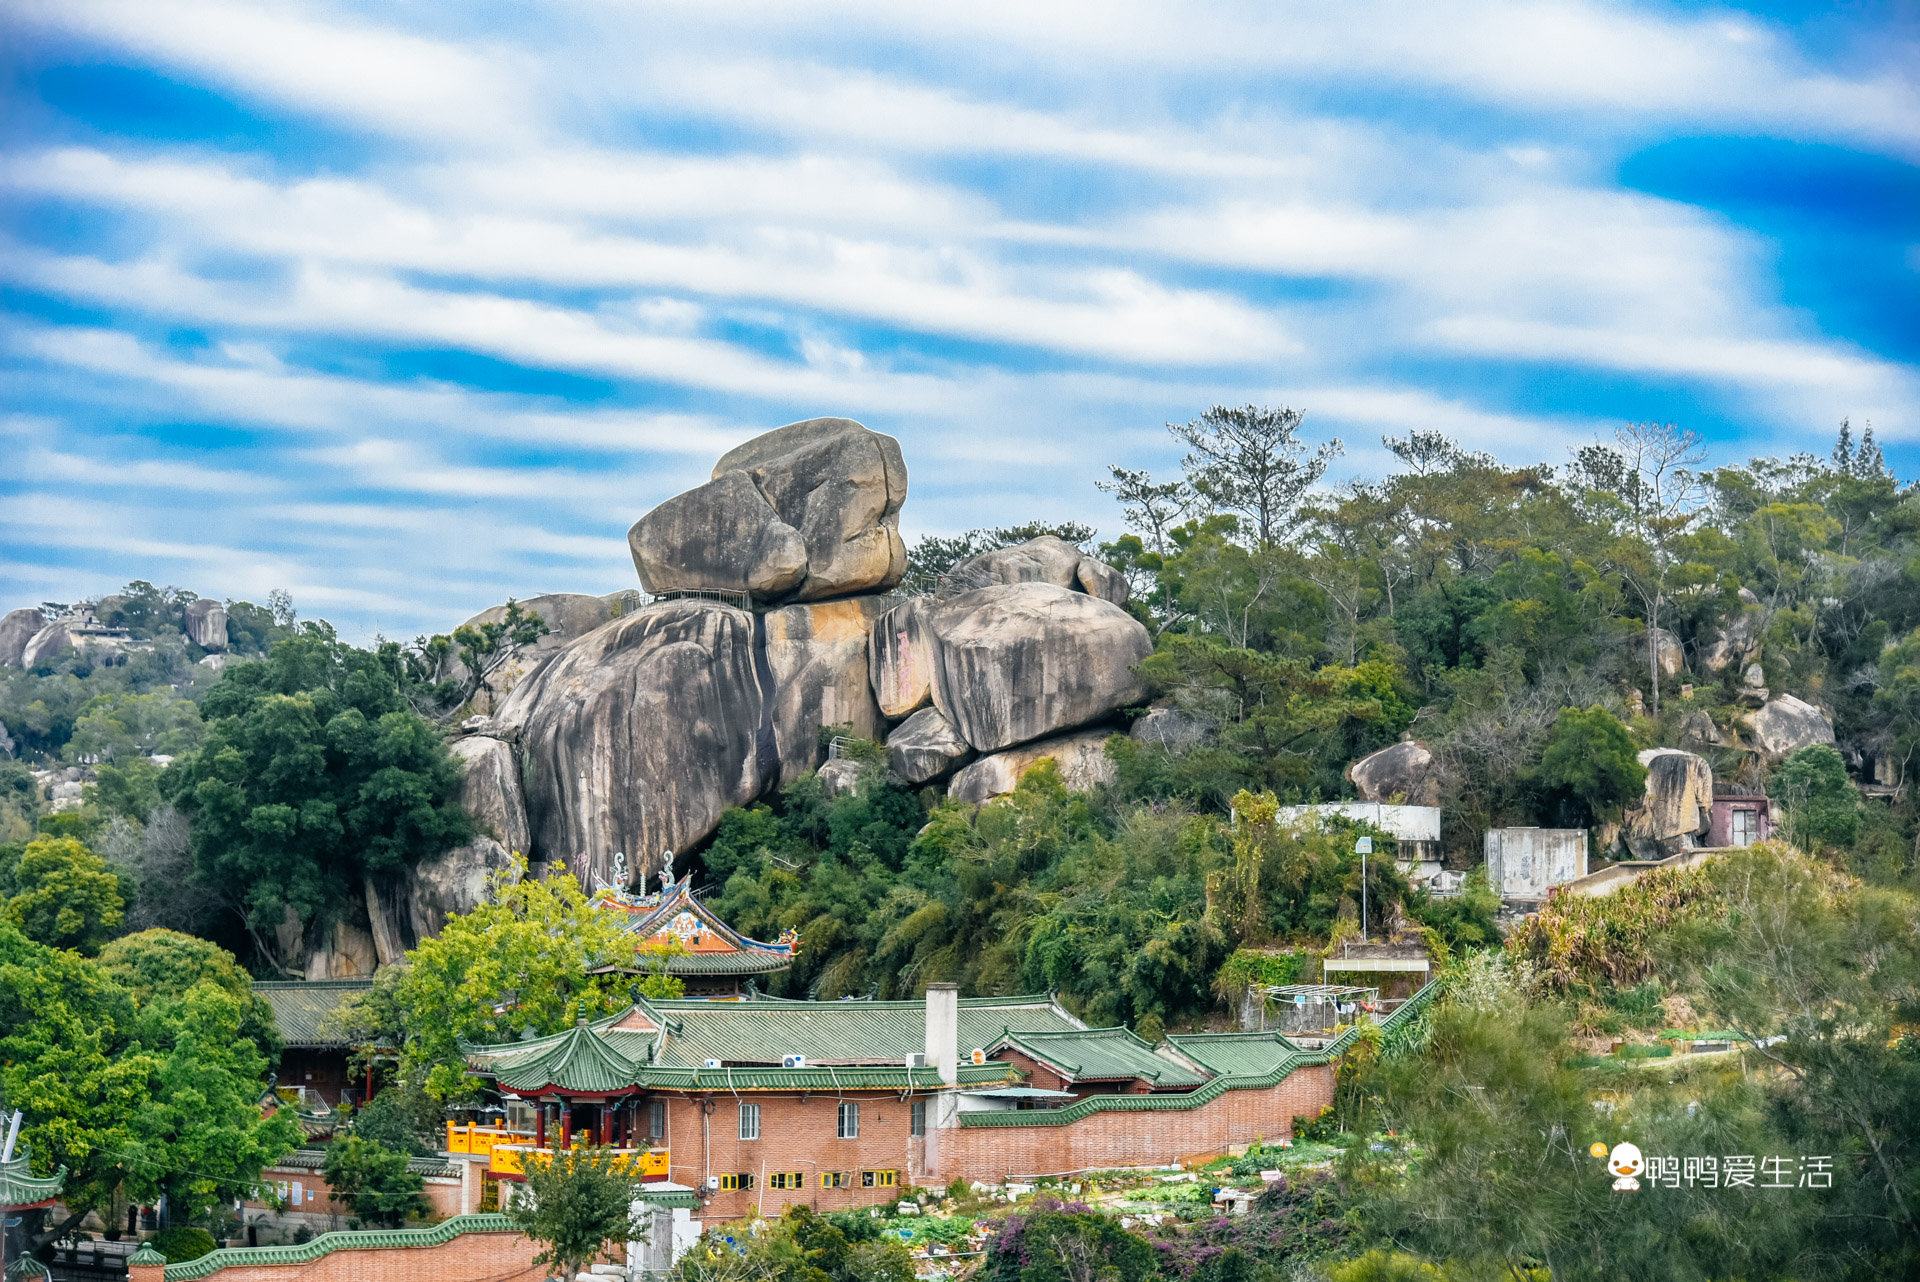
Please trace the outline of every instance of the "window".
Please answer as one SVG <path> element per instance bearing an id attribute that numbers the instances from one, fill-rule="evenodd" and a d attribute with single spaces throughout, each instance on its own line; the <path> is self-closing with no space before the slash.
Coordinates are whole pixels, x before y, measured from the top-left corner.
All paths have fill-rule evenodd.
<path id="1" fill-rule="evenodd" d="M 798 1190 L 804 1188 L 803 1172 L 792 1172 L 780 1173 L 776 1172 L 769 1176 L 769 1187 L 773 1189 L 788 1190 Z"/>
<path id="2" fill-rule="evenodd" d="M 892 1170 L 870 1170 L 861 1172 L 861 1184 L 862 1188 L 891 1187 L 896 1186 L 896 1172 Z"/>
<path id="3" fill-rule="evenodd" d="M 848 1187 L 846 1172 L 820 1172 L 820 1187 L 836 1189 Z"/>
<path id="4" fill-rule="evenodd" d="M 859 1105 L 855 1102 L 843 1102 L 838 1105 L 837 1138 L 844 1139 L 857 1138 L 859 1133 Z"/>
<path id="5" fill-rule="evenodd" d="M 1738 847 L 1745 847 L 1754 844 L 1758 839 L 1758 812 L 1750 809 L 1736 809 L 1731 812 L 1731 845 Z"/>
<path id="6" fill-rule="evenodd" d="M 741 1103 L 738 1109 L 738 1138 L 742 1140 L 756 1140 L 760 1138 L 760 1117 L 761 1109 L 759 1104 Z"/>
<path id="7" fill-rule="evenodd" d="M 648 1135 L 655 1140 L 663 1140 L 667 1135 L 667 1102 L 663 1099 L 652 1099 L 648 1106 Z"/>
<path id="8" fill-rule="evenodd" d="M 751 1173 L 732 1173 L 719 1176 L 720 1190 L 725 1191 L 752 1190 L 755 1186 L 755 1176 Z"/>
<path id="9" fill-rule="evenodd" d="M 926 1107 L 927 1101 L 923 1099 L 913 1099 L 910 1106 L 910 1135 L 917 1137 L 924 1136 L 926 1132 Z"/>

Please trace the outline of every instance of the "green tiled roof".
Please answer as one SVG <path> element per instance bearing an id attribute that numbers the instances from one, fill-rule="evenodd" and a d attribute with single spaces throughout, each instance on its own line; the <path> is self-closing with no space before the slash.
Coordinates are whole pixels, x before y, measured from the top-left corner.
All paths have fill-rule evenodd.
<path id="1" fill-rule="evenodd" d="M 649 1006 L 677 1026 L 658 1055 L 661 1065 L 700 1066 L 708 1057 L 728 1063 L 777 1065 L 788 1055 L 804 1055 L 809 1064 L 901 1064 L 907 1055 L 926 1050 L 925 1002 L 836 1001 L 810 1002 L 763 999 L 743 1002 L 655 1001 Z M 1046 996 L 961 999 L 958 1016 L 959 1053 L 991 1045 L 1008 1025 L 1039 1031 L 1079 1029 L 1083 1026 Z"/>
<path id="2" fill-rule="evenodd" d="M 192 1282 L 228 1267 L 309 1263 L 338 1250 L 411 1248 L 440 1245 L 468 1232 L 519 1232 L 507 1216 L 496 1214 L 470 1214 L 453 1216 L 432 1227 L 419 1229 L 340 1231 L 325 1233 L 302 1245 L 255 1247 L 221 1248 L 193 1260 L 167 1265 L 164 1282 Z"/>
<path id="3" fill-rule="evenodd" d="M 500 1056 L 494 1070 L 498 1083 L 512 1091 L 537 1091 L 550 1086 L 566 1090 L 591 1093 L 626 1089 L 634 1084 L 640 1065 L 610 1045 L 608 1040 L 583 1021 L 563 1034 L 529 1044 L 530 1054 Z"/>
<path id="4" fill-rule="evenodd" d="M 318 1171 L 324 1168 L 327 1155 L 326 1149 L 300 1148 L 269 1164 L 273 1169 Z M 432 1156 L 409 1158 L 408 1171 L 428 1177 L 459 1177 L 462 1173 L 462 1163 Z"/>
<path id="5" fill-rule="evenodd" d="M 1250 1032 L 1246 1033 L 1171 1035 L 1167 1039 L 1176 1049 L 1214 1074 L 1224 1076 L 1261 1076 L 1273 1071 L 1285 1057 L 1298 1052 L 1299 1048 L 1276 1032 Z"/>
<path id="6" fill-rule="evenodd" d="M 1178 1111 L 1199 1108 L 1231 1090 L 1275 1087 L 1297 1068 L 1332 1063 L 1351 1045 L 1358 1032 L 1358 1026 L 1348 1028 L 1320 1051 L 1293 1050 L 1278 1060 L 1270 1071 L 1258 1075 L 1217 1077 L 1191 1091 L 1089 1096 L 1065 1108 L 1049 1110 L 1018 1110 L 962 1112 L 957 1119 L 962 1127 L 1055 1126 L 1071 1124 L 1100 1111 Z M 1379 1024 L 1384 1035 L 1391 1037 L 1411 1024 L 1438 992 L 1438 982 L 1429 982 Z"/>
<path id="7" fill-rule="evenodd" d="M 372 979 L 341 979 L 317 981 L 259 981 L 252 984 L 253 991 L 268 1002 L 273 1011 L 277 1027 L 286 1045 L 295 1048 L 346 1048 L 348 1043 L 330 1032 L 322 1033 L 322 1024 L 345 999 L 371 989 Z"/>
<path id="8" fill-rule="evenodd" d="M 1169 1056 L 1156 1053 L 1152 1046 L 1123 1027 L 1090 1030 L 1004 1031 L 994 1045 L 1010 1046 L 1059 1069 L 1075 1081 L 1145 1080 L 1159 1087 L 1189 1087 L 1199 1085 L 1205 1078 Z"/>
<path id="9" fill-rule="evenodd" d="M 0 1165 L 0 1207 L 24 1207 L 59 1198 L 67 1171 L 63 1165 L 53 1176 L 36 1177 L 31 1174 L 30 1159 L 21 1145 L 12 1160 Z"/>
<path id="10" fill-rule="evenodd" d="M 727 953 L 689 953 L 668 957 L 665 967 L 667 974 L 675 976 L 770 974 L 786 970 L 792 965 L 791 955 L 747 952 Z"/>
<path id="11" fill-rule="evenodd" d="M 50 1269 L 42 1262 L 29 1255 L 21 1255 L 6 1267 L 4 1276 L 7 1282 L 27 1282 L 31 1279 L 51 1277 Z"/>
<path id="12" fill-rule="evenodd" d="M 128 1267 L 140 1267 L 165 1266 L 168 1262 L 166 1257 L 149 1243 L 144 1243 L 127 1259 Z"/>

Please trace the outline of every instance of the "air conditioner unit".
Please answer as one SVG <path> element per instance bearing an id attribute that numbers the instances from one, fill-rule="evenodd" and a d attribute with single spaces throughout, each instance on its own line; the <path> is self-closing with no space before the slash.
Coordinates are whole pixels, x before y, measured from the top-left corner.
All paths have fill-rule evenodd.
<path id="1" fill-rule="evenodd" d="M 806 1056 L 798 1054 L 785 1055 L 782 1060 L 782 1066 L 789 1069 L 804 1068 L 806 1064 Z"/>
<path id="2" fill-rule="evenodd" d="M 705 1187 L 709 1190 L 718 1190 L 720 1181 L 718 1176 L 708 1176 L 705 1182 Z"/>
<path id="3" fill-rule="evenodd" d="M 905 1058 L 904 1066 L 909 1069 L 927 1068 L 927 1057 L 925 1053 L 909 1053 Z"/>
<path id="4" fill-rule="evenodd" d="M 704 1060 L 704 1067 L 708 1069 L 720 1069 L 723 1063 L 718 1059 L 710 1059 Z"/>
<path id="5" fill-rule="evenodd" d="M 986 1053 L 983 1049 L 975 1048 L 970 1052 L 970 1062 L 976 1066 L 984 1065 L 987 1061 Z"/>

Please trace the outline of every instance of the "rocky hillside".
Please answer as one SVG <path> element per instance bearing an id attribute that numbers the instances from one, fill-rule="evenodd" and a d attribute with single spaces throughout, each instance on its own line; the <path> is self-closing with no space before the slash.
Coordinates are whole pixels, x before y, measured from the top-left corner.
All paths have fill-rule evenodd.
<path id="1" fill-rule="evenodd" d="M 725 808 L 751 803 L 815 768 L 837 778 L 824 744 L 835 730 L 885 743 L 894 772 L 914 784 L 941 784 L 972 801 L 1010 790 L 1024 766 L 1050 755 L 1081 785 L 1106 777 L 1102 726 L 1143 692 L 1134 668 L 1152 650 L 1147 630 L 1123 609 L 1128 587 L 1117 573 L 1055 537 L 981 554 L 912 596 L 901 589 L 907 559 L 897 528 L 908 479 L 897 441 L 844 418 L 788 424 L 721 457 L 708 483 L 665 502 L 635 523 L 627 537 L 648 602 L 576 611 L 588 627 L 558 625 L 489 715 L 466 721 L 454 749 L 466 764 L 465 804 L 494 834 L 417 871 L 410 915 L 416 931 L 461 908 L 512 848 L 607 880 L 618 852 L 636 878 L 709 836 Z M 559 613 L 546 598 L 525 604 L 554 624 Z"/>

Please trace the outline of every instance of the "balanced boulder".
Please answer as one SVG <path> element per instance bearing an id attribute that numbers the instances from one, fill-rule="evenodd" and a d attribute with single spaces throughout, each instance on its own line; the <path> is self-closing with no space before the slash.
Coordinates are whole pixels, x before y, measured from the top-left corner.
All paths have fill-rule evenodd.
<path id="1" fill-rule="evenodd" d="M 1124 577 L 1110 567 L 1082 552 L 1079 547 L 1056 536 L 1041 536 L 1026 542 L 980 553 L 954 566 L 946 576 L 949 584 L 961 591 L 1022 582 L 1042 582 L 1065 588 L 1074 588 L 1118 605 L 1125 605 L 1130 591 Z"/>
<path id="2" fill-rule="evenodd" d="M 22 667 L 30 669 L 57 656 L 60 652 L 73 646 L 73 640 L 66 625 L 58 620 L 46 624 L 31 636 L 23 648 L 20 663 Z"/>
<path id="3" fill-rule="evenodd" d="M 1409 738 L 1379 750 L 1352 763 L 1345 772 L 1364 802 L 1434 806 L 1440 805 L 1441 771 L 1437 760 L 1427 745 Z"/>
<path id="4" fill-rule="evenodd" d="M 1821 709 L 1791 695 L 1781 694 L 1743 718 L 1743 723 L 1750 732 L 1755 745 L 1763 756 L 1771 760 L 1779 760 L 1804 747 L 1819 743 L 1832 744 L 1835 740 L 1831 723 Z"/>
<path id="5" fill-rule="evenodd" d="M 743 592 L 761 600 L 813 600 L 889 588 L 905 574 L 906 550 L 898 532 L 899 510 L 906 496 L 907 475 L 897 442 L 846 418 L 820 418 L 787 425 L 746 442 L 720 458 L 709 483 L 667 501 L 641 518 L 629 531 L 629 546 L 644 586 L 654 594 L 708 591 Z"/>
<path id="6" fill-rule="evenodd" d="M 581 878 L 611 876 L 612 854 L 624 851 L 631 876 L 655 873 L 663 850 L 680 850 L 710 835 L 725 808 L 752 801 L 778 778 L 780 762 L 756 671 L 753 616 L 708 600 L 658 602 L 604 625 L 564 646 L 519 684 L 493 719 L 502 734 L 517 735 L 532 846 L 542 860 L 563 859 Z"/>
<path id="7" fill-rule="evenodd" d="M 39 631 L 46 626 L 46 619 L 40 610 L 32 608 L 12 610 L 0 619 L 0 666 L 23 667 L 22 660 L 28 644 Z"/>
<path id="8" fill-rule="evenodd" d="M 973 750 L 937 709 L 929 707 L 917 711 L 892 731 L 886 741 L 890 770 L 901 779 L 911 784 L 922 784 L 944 776 L 973 756 Z"/>
<path id="9" fill-rule="evenodd" d="M 855 737 L 880 739 L 884 725 L 869 682 L 869 635 L 876 618 L 886 609 L 878 597 L 860 597 L 834 601 L 794 605 L 768 611 L 763 617 L 765 656 L 771 680 L 773 733 L 780 758 L 780 783 L 788 784 L 821 761 L 820 729 L 845 725 Z"/>
<path id="10" fill-rule="evenodd" d="M 1694 754 L 1671 748 L 1658 748 L 1638 753 L 1638 760 L 1647 770 L 1643 803 L 1626 814 L 1621 836 L 1633 853 L 1644 860 L 1662 858 L 1693 846 L 1708 829 L 1713 799 L 1713 773 L 1708 761 Z"/>
<path id="11" fill-rule="evenodd" d="M 875 621 L 869 634 L 868 655 L 870 685 L 882 715 L 896 720 L 930 704 L 935 655 L 933 638 L 927 623 L 927 612 L 933 602 L 928 598 L 916 597 L 890 608 Z"/>
<path id="12" fill-rule="evenodd" d="M 1070 791 L 1088 791 L 1101 784 L 1114 782 L 1116 774 L 1113 762 L 1106 756 L 1105 745 L 1113 731 L 1095 730 L 1060 736 L 984 757 L 956 774 L 947 795 L 962 802 L 979 803 L 1014 790 L 1023 774 L 1043 758 L 1053 760 L 1062 781 Z"/>
<path id="13" fill-rule="evenodd" d="M 228 645 L 227 614 L 221 601 L 205 598 L 192 601 L 185 608 L 184 615 L 185 629 L 190 639 L 204 650 L 213 653 L 223 652 Z"/>
<path id="14" fill-rule="evenodd" d="M 969 744 L 981 752 L 992 752 L 1094 721 L 1141 697 L 1145 688 L 1135 668 L 1151 653 L 1152 643 L 1144 626 L 1111 602 L 1046 583 L 1028 582 L 970 591 L 937 603 L 928 613 L 936 651 L 933 703 Z"/>

